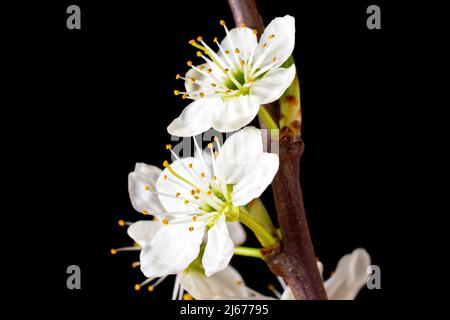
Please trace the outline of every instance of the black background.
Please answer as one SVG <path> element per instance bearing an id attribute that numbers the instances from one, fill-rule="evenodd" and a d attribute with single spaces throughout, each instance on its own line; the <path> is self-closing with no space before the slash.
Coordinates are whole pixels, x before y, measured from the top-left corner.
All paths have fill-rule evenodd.
<path id="1" fill-rule="evenodd" d="M 169 299 L 173 279 L 168 280 L 153 293 L 133 291 L 134 284 L 143 280 L 143 274 L 129 265 L 138 258 L 134 253 L 110 256 L 110 248 L 131 244 L 124 229 L 117 226 L 117 219 L 134 221 L 143 217 L 132 210 L 127 191 L 127 176 L 137 162 L 160 164 L 169 157 L 164 145 L 171 140 L 165 128 L 181 111 L 186 102 L 173 95 L 173 89 L 181 87 L 174 74 L 187 72 L 186 60 L 195 60 L 195 50 L 186 43 L 200 34 L 208 41 L 224 35 L 218 20 L 225 19 L 230 27 L 233 23 L 226 1 L 209 1 L 167 1 L 158 3 L 131 1 L 66 1 L 21 6 L 15 9 L 18 14 L 9 24 L 7 62 L 13 70 L 10 77 L 12 100 L 12 111 L 4 120 L 19 120 L 7 140 L 18 157 L 10 174 L 17 175 L 14 195 L 15 208 L 8 221 L 20 230 L 10 241 L 24 240 L 25 244 L 16 250 L 18 265 L 12 266 L 21 276 L 14 279 L 20 298 L 81 306 L 89 304 L 152 305 L 152 301 Z M 317 255 L 325 267 L 325 278 L 332 272 L 340 257 L 358 247 L 365 247 L 382 272 L 382 290 L 363 289 L 358 299 L 378 301 L 389 295 L 391 279 L 390 252 L 386 239 L 390 231 L 390 218 L 397 208 L 388 204 L 396 191 L 391 178 L 395 173 L 390 152 L 394 147 L 389 129 L 392 125 L 390 115 L 397 112 L 389 98 L 395 79 L 394 46 L 399 44 L 401 29 L 394 23 L 396 11 L 384 2 L 314 1 L 258 1 L 265 24 L 277 16 L 289 14 L 296 18 L 296 45 L 294 53 L 300 78 L 303 119 L 302 134 L 306 147 L 302 162 L 301 179 L 310 228 Z M 231 262 L 242 274 L 250 287 L 269 295 L 267 284 L 276 283 L 264 264 L 251 258 L 235 257 Z M 66 289 L 66 267 L 72 264 L 80 265 L 82 272 L 82 291 Z M 82 30 L 66 30 L 66 7 L 71 4 L 81 5 Z M 379 4 L 382 11 L 382 30 L 366 29 L 366 7 L 371 4 Z M 270 191 L 264 194 L 264 202 L 273 210 Z M 31 277 L 34 290 L 28 290 Z"/>

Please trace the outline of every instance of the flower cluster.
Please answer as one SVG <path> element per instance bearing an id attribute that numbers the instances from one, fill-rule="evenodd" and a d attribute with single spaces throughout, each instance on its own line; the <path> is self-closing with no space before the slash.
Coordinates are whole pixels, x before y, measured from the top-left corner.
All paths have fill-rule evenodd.
<path id="1" fill-rule="evenodd" d="M 188 42 L 198 50 L 197 55 L 203 63 L 195 65 L 188 60 L 189 69 L 184 76 L 178 74 L 175 78 L 184 80 L 185 90 L 175 90 L 174 94 L 191 101 L 167 129 L 170 134 L 182 137 L 192 137 L 212 128 L 220 132 L 235 132 L 221 145 L 217 136 L 204 150 L 194 137 L 195 156 L 180 158 L 170 145 L 166 145 L 174 162 L 164 161 L 163 168 L 139 162 L 128 176 L 129 193 L 133 209 L 153 218 L 133 223 L 120 220 L 119 225 L 128 226 L 127 233 L 134 241 L 134 246 L 111 250 L 113 254 L 120 251 L 135 250 L 140 252 L 140 261 L 133 263 L 134 268 L 139 266 L 146 279 L 134 288 L 139 291 L 144 285 L 151 291 L 169 275 L 176 275 L 172 299 L 271 299 L 249 288 L 240 275 L 229 263 L 234 254 L 261 257 L 260 249 L 241 247 L 247 238 L 242 223 L 253 232 L 264 247 L 269 247 L 279 241 L 279 236 L 263 206 L 251 206 L 271 183 L 279 167 L 278 154 L 264 152 L 262 132 L 258 129 L 247 125 L 256 117 L 262 105 L 278 100 L 293 81 L 296 74 L 295 65 L 286 62 L 293 52 L 295 41 L 295 19 L 289 15 L 272 20 L 258 40 L 257 32 L 243 25 L 229 30 L 224 21 L 219 21 L 227 34 L 222 41 L 213 40 L 218 49 L 214 50 L 200 37 Z M 365 281 L 365 270 L 370 263 L 370 258 L 364 250 L 359 249 L 341 259 L 335 274 L 324 283 L 330 298 L 353 299 Z M 293 299 L 292 292 L 280 277 L 284 293 L 271 288 L 277 298 Z"/>

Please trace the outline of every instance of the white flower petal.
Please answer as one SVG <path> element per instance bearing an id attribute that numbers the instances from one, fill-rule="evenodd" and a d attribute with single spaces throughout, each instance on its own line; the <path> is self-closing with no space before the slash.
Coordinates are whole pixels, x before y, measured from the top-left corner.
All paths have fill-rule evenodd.
<path id="1" fill-rule="evenodd" d="M 232 240 L 235 246 L 238 246 L 243 244 L 246 240 L 246 233 L 242 225 L 239 221 L 236 221 L 232 222 L 227 222 L 227 225 L 230 237 Z"/>
<path id="2" fill-rule="evenodd" d="M 231 132 L 240 129 L 252 121 L 258 113 L 260 106 L 256 97 L 249 95 L 241 96 L 227 100 L 223 103 L 215 107 L 214 115 L 212 121 L 212 127 L 218 131 L 223 132 Z"/>
<path id="3" fill-rule="evenodd" d="M 186 206 L 185 200 L 193 201 L 194 199 L 190 191 L 196 188 L 176 177 L 170 172 L 168 168 L 165 168 L 162 172 L 156 183 L 157 191 L 168 195 L 160 195 L 158 196 L 161 203 L 167 212 L 175 212 L 198 211 L 194 205 L 194 208 L 190 201 Z M 187 157 L 173 162 L 170 166 L 177 174 L 195 185 L 200 180 L 199 176 L 201 172 L 205 172 L 203 166 L 199 159 L 191 157 Z M 192 164 L 192 168 L 188 168 L 190 164 Z M 175 196 L 180 193 L 179 197 Z M 206 172 L 204 173 L 208 174 L 210 173 Z"/>
<path id="4" fill-rule="evenodd" d="M 151 241 L 156 234 L 162 226 L 160 222 L 154 221 L 138 221 L 127 228 L 127 232 L 130 237 L 143 248 L 147 245 L 149 245 Z"/>
<path id="5" fill-rule="evenodd" d="M 228 138 L 222 147 L 222 149 L 217 159 L 217 167 L 218 173 L 227 184 L 236 184 L 243 176 L 248 166 L 255 162 L 263 152 L 263 144 L 261 132 L 260 130 L 254 127 L 246 127 L 235 133 Z"/>
<path id="6" fill-rule="evenodd" d="M 250 94 L 258 98 L 260 104 L 266 104 L 274 101 L 280 98 L 293 81 L 295 77 L 296 73 L 295 65 L 293 65 L 288 68 L 279 68 L 275 70 L 270 71 L 266 74 L 260 79 L 254 82 L 250 90 Z"/>
<path id="7" fill-rule="evenodd" d="M 224 104 L 220 98 L 203 98 L 194 101 L 184 108 L 180 116 L 171 122 L 167 129 L 170 134 L 182 137 L 187 137 L 194 136 L 208 130 L 211 126 L 213 115 L 218 108 Z"/>
<path id="8" fill-rule="evenodd" d="M 236 49 L 239 49 L 239 57 L 242 59 L 247 61 L 249 57 L 253 52 L 254 49 L 257 45 L 257 36 L 253 33 L 252 29 L 245 27 L 239 27 L 233 29 L 229 31 L 230 34 L 225 37 L 221 43 L 224 50 L 230 50 L 229 56 L 231 61 L 235 62 L 234 58 L 232 57 L 233 53 Z M 223 57 L 223 54 L 219 53 L 219 56 Z M 230 41 L 230 36 L 232 41 L 233 47 Z"/>
<path id="9" fill-rule="evenodd" d="M 161 172 L 161 169 L 155 166 L 142 163 L 136 163 L 134 171 L 129 174 L 128 179 L 128 186 L 130 199 L 134 209 L 140 212 L 144 210 L 150 214 L 153 211 L 159 211 L 163 210 L 158 197 L 149 189 L 154 189 L 157 180 Z"/>
<path id="10" fill-rule="evenodd" d="M 248 204 L 253 199 L 259 197 L 262 193 L 271 183 L 279 167 L 279 160 L 278 155 L 269 153 L 263 153 L 252 166 L 247 169 L 241 179 L 233 188 L 232 197 L 234 206 L 240 206 Z"/>
<path id="11" fill-rule="evenodd" d="M 193 78 L 197 80 L 203 80 L 206 78 L 203 74 L 192 68 L 190 68 L 184 77 L 188 80 L 185 81 L 185 87 L 187 92 L 199 91 L 201 90 L 201 86 L 197 83 L 190 80 Z M 206 64 L 201 65 L 197 66 L 197 68 L 202 68 L 206 66 Z"/>
<path id="12" fill-rule="evenodd" d="M 153 238 L 150 244 L 143 249 L 140 255 L 141 269 L 146 277 L 160 277 L 165 275 L 178 273 L 187 268 L 192 261 L 198 256 L 203 238 L 205 230 L 203 222 L 181 223 L 175 220 L 170 222 L 167 226 L 163 226 Z M 189 231 L 189 227 L 193 227 L 194 231 Z"/>
<path id="13" fill-rule="evenodd" d="M 353 250 L 353 252 L 342 257 L 338 263 L 335 273 L 325 282 L 325 287 L 329 300 L 350 300 L 354 299 L 365 284 L 369 275 L 366 273 L 367 269 L 370 265 L 370 257 L 365 249 L 360 248 Z"/>
<path id="14" fill-rule="evenodd" d="M 207 242 L 202 260 L 202 264 L 205 270 L 205 273 L 207 277 L 225 268 L 229 264 L 234 252 L 234 245 L 232 240 L 230 237 L 225 220 L 225 214 L 221 214 L 213 226 L 209 229 Z"/>
<path id="15" fill-rule="evenodd" d="M 266 50 L 271 50 L 267 54 L 262 63 L 260 68 L 272 63 L 272 58 L 276 56 L 277 62 L 272 68 L 276 68 L 282 65 L 289 57 L 292 53 L 295 45 L 295 18 L 291 16 L 285 15 L 287 16 L 275 18 L 265 29 L 262 35 L 257 49 L 255 53 L 255 62 L 258 58 Z M 263 42 L 268 44 L 267 48 L 262 48 Z M 274 35 L 273 39 L 269 41 L 269 36 Z"/>
<path id="16" fill-rule="evenodd" d="M 248 298 L 248 293 L 244 281 L 239 273 L 232 267 L 229 266 L 225 268 L 225 269 L 214 274 L 209 277 L 205 277 L 201 272 L 194 270 L 183 271 L 179 276 L 182 287 L 188 292 L 197 300 L 220 299 L 231 299 Z"/>

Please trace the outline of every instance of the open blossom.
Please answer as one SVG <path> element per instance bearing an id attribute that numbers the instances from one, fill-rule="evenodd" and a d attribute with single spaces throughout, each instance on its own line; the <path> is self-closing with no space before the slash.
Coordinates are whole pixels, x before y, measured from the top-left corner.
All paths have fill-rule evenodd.
<path id="1" fill-rule="evenodd" d="M 330 278 L 323 283 L 329 300 L 353 300 L 365 284 L 369 276 L 367 270 L 371 263 L 370 257 L 366 250 L 361 248 L 357 248 L 350 254 L 343 256 L 339 261 L 335 271 Z M 288 286 L 281 297 L 282 300 L 293 300 L 295 299 L 291 290 Z M 323 268 L 319 267 L 321 274 Z"/>
<path id="2" fill-rule="evenodd" d="M 165 161 L 163 171 L 153 165 L 137 164 L 134 172 L 129 174 L 129 193 L 134 208 L 138 211 L 156 216 L 163 225 L 152 238 L 144 243 L 140 256 L 141 271 L 148 277 L 157 277 L 179 273 L 184 270 L 202 253 L 201 265 L 207 277 L 226 268 L 234 252 L 234 245 L 225 222 L 238 220 L 241 213 L 239 207 L 247 204 L 255 198 L 259 197 L 271 182 L 278 169 L 279 160 L 277 155 L 263 152 L 261 131 L 253 127 L 247 127 L 232 135 L 222 147 L 215 138 L 216 150 L 209 143 L 210 162 L 205 161 L 202 151 L 194 138 L 198 157 L 190 157 L 181 159 L 168 147 L 177 160 L 170 164 Z M 206 236 L 206 246 L 202 244 Z"/>
<path id="3" fill-rule="evenodd" d="M 194 66 L 190 60 L 187 65 L 191 67 L 184 78 L 177 74 L 177 79 L 185 80 L 186 92 L 175 90 L 175 94 L 193 100 L 183 111 L 179 117 L 168 126 L 168 132 L 173 135 L 180 136 L 193 136 L 206 131 L 212 127 L 221 132 L 229 132 L 237 130 L 248 124 L 257 115 L 260 105 L 275 101 L 282 95 L 292 82 L 296 73 L 294 64 L 286 69 L 281 66 L 289 58 L 293 51 L 295 43 L 295 19 L 290 16 L 275 18 L 266 28 L 258 44 L 256 32 L 244 26 L 229 30 L 222 20 L 221 24 L 225 27 L 226 36 L 220 44 L 216 37 L 214 41 L 219 49 L 215 52 L 199 37 L 189 43 L 200 50 L 196 54 L 204 60 L 203 64 Z"/>

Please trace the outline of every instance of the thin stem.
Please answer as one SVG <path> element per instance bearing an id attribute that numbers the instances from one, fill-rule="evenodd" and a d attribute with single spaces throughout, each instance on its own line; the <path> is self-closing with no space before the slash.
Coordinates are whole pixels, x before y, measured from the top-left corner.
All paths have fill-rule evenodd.
<path id="1" fill-rule="evenodd" d="M 276 238 L 275 238 L 261 225 L 253 219 L 246 213 L 241 208 L 239 216 L 239 221 L 241 222 L 253 231 L 256 236 L 263 246 L 264 247 L 274 247 L 277 242 Z"/>
<path id="2" fill-rule="evenodd" d="M 245 256 L 249 257 L 262 258 L 261 249 L 256 248 L 244 247 L 240 246 L 236 246 L 234 252 L 235 255 Z"/>
<path id="3" fill-rule="evenodd" d="M 264 106 L 260 106 L 260 108 L 258 114 L 259 115 L 261 120 L 263 121 L 267 129 L 271 130 L 272 129 L 279 129 L 278 125 L 277 124 L 273 119 L 269 113 Z"/>

